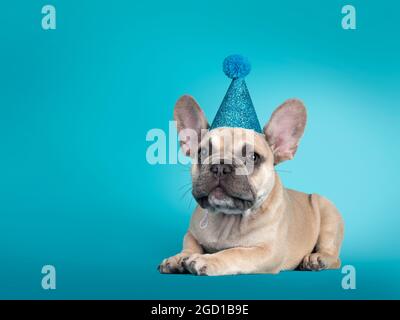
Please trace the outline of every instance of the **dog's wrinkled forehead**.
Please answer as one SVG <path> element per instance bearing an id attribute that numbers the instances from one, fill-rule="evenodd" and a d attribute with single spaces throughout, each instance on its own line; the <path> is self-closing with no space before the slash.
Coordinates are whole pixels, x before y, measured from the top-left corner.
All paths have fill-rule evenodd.
<path id="1" fill-rule="evenodd" d="M 223 153 L 230 152 L 234 153 L 242 151 L 245 147 L 249 151 L 256 151 L 259 153 L 268 152 L 269 148 L 264 135 L 256 132 L 252 130 L 240 128 L 232 128 L 224 127 L 222 128 L 218 128 L 208 131 L 202 138 L 200 144 L 201 148 L 205 147 L 209 148 L 211 146 L 214 152 Z"/>

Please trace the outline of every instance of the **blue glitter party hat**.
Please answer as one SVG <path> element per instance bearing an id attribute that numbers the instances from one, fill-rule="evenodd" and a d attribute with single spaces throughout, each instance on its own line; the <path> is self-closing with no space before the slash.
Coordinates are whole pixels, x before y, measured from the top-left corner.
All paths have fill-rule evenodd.
<path id="1" fill-rule="evenodd" d="M 248 75 L 251 69 L 251 66 L 248 60 L 244 57 L 240 55 L 231 55 L 226 57 L 223 63 L 223 71 L 232 81 L 223 100 L 211 126 L 211 129 L 222 127 L 238 127 L 247 129 L 251 129 L 257 132 L 262 133 L 260 124 L 258 119 L 244 79 L 244 77 Z"/>

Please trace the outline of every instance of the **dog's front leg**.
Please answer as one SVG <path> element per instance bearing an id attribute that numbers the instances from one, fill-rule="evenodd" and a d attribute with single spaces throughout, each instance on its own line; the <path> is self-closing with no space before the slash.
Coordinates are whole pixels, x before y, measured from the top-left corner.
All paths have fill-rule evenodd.
<path id="1" fill-rule="evenodd" d="M 185 236 L 183 242 L 183 248 L 181 252 L 169 258 L 164 259 L 158 267 L 159 273 L 183 273 L 187 271 L 182 264 L 182 260 L 194 254 L 203 254 L 203 249 L 191 233 L 188 231 Z"/>
<path id="2" fill-rule="evenodd" d="M 213 254 L 194 254 L 189 257 L 184 258 L 182 262 L 186 270 L 193 274 L 200 275 L 227 275 L 240 274 L 263 273 L 279 273 L 282 260 L 278 255 L 274 254 L 270 248 L 266 246 L 258 246 L 256 247 L 240 247 L 227 249 Z"/>

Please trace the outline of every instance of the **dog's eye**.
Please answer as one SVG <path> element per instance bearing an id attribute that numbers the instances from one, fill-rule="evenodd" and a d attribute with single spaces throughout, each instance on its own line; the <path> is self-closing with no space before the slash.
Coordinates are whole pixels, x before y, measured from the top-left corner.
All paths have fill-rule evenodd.
<path id="1" fill-rule="evenodd" d="M 248 156 L 248 158 L 251 162 L 256 163 L 259 161 L 260 157 L 260 155 L 256 153 L 250 153 Z"/>
<path id="2" fill-rule="evenodd" d="M 198 153 L 198 163 L 202 163 L 202 162 L 209 154 L 208 149 L 204 148 L 199 148 Z"/>

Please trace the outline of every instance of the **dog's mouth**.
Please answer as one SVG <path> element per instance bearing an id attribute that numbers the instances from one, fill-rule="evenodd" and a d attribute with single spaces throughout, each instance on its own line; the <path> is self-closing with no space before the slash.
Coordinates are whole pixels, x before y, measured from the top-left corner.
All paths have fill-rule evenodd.
<path id="1" fill-rule="evenodd" d="M 205 209 L 210 209 L 214 211 L 222 212 L 227 213 L 239 214 L 249 209 L 253 206 L 254 202 L 253 200 L 247 199 L 241 197 L 230 195 L 223 187 L 219 185 L 210 191 L 208 195 L 199 197 L 195 197 L 200 206 Z"/>

